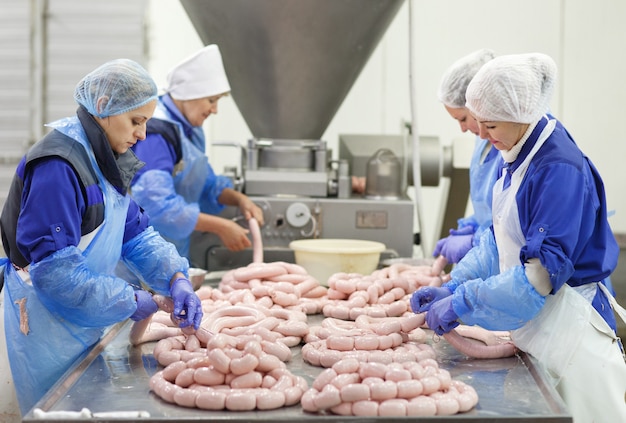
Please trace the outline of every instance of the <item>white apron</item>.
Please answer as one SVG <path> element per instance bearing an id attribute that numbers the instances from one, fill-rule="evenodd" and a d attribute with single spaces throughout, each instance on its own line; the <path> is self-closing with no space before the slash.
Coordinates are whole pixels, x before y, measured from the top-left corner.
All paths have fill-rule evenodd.
<path id="1" fill-rule="evenodd" d="M 512 338 L 517 347 L 535 357 L 550 377 L 554 386 L 566 403 L 575 423 L 626 422 L 626 405 L 624 396 L 626 392 L 626 366 L 615 333 L 580 292 L 566 284 L 554 295 L 548 295 L 544 306 L 535 318 L 519 329 L 512 331 Z M 503 272 L 512 267 L 520 265 L 519 253 L 526 240 L 522 231 L 515 197 L 531 161 L 537 152 L 554 130 L 557 121 L 550 119 L 529 155 L 511 177 L 511 185 L 503 192 L 504 175 L 495 183 L 493 195 L 493 227 L 500 259 L 500 271 Z M 598 286 L 604 288 L 601 284 L 595 283 L 580 288 L 592 299 Z M 605 290 L 615 307 L 619 307 L 610 294 Z"/>

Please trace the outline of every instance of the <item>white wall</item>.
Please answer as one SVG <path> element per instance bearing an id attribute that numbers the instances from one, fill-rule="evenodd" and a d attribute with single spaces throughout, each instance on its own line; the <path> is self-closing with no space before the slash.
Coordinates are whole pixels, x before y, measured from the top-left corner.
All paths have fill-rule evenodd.
<path id="1" fill-rule="evenodd" d="M 619 119 L 625 116 L 626 86 L 622 81 L 626 73 L 626 50 L 622 47 L 626 38 L 626 3 L 622 0 L 599 0 L 592 2 L 581 0 L 472 0 L 441 0 L 433 2 L 407 0 L 401 9 L 322 137 L 335 152 L 339 133 L 400 134 L 402 121 L 411 121 L 409 78 L 409 16 L 413 17 L 413 50 L 416 72 L 414 76 L 418 134 L 439 136 L 442 144 L 448 145 L 461 134 L 457 125 L 447 114 L 435 96 L 441 75 L 449 65 L 461 56 L 483 47 L 491 48 L 499 54 L 519 53 L 536 51 L 548 54 L 556 60 L 560 70 L 560 78 L 551 107 L 554 114 L 562 120 L 583 150 L 590 156 L 602 174 L 606 185 L 609 208 L 617 212 L 610 220 L 615 232 L 626 232 L 626 199 L 621 193 L 626 179 L 620 168 L 621 160 L 626 157 L 626 148 Z M 167 69 L 203 45 L 179 2 L 151 0 L 149 10 L 150 70 L 158 82 L 164 81 Z M 228 97 L 220 101 L 219 115 L 208 119 L 206 129 L 209 139 L 245 142 L 251 135 L 232 98 Z M 436 235 L 432 229 L 441 211 L 441 189 L 426 188 L 422 190 L 423 206 L 423 234 L 430 244 Z M 213 146 L 208 153 L 214 167 L 219 173 L 224 165 L 237 165 L 237 157 L 233 149 Z"/>

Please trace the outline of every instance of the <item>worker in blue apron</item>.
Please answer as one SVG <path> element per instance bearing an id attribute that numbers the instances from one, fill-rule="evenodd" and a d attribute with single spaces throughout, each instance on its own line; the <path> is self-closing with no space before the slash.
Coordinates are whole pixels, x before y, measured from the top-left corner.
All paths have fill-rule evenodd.
<path id="1" fill-rule="evenodd" d="M 218 216 L 225 206 L 236 206 L 246 222 L 253 216 L 262 226 L 264 222 L 262 209 L 244 194 L 233 189 L 233 183 L 228 177 L 215 174 L 205 153 L 206 143 L 202 125 L 211 114 L 216 114 L 219 99 L 229 94 L 230 89 L 218 45 L 208 45 L 178 64 L 168 73 L 165 94 L 159 97 L 154 117 L 148 124 L 147 142 L 137 144 L 132 148 L 138 158 L 147 164 L 136 175 L 132 183 L 132 194 L 137 203 L 149 213 L 153 226 L 167 239 L 176 245 L 180 254 L 189 258 L 190 237 L 193 231 L 209 232 L 217 235 L 227 249 L 233 251 L 240 251 L 251 246 L 248 229 L 234 221 Z"/>
<path id="2" fill-rule="evenodd" d="M 479 124 L 480 134 L 498 148 L 504 160 L 502 172 L 493 190 L 493 231 L 485 231 L 478 246 L 470 251 L 451 272 L 452 279 L 440 289 L 438 296 L 416 294 L 415 302 L 420 304 L 418 312 L 426 312 L 426 322 L 438 335 L 450 331 L 461 322 L 494 330 L 511 330 L 513 340 L 518 348 L 536 358 L 565 402 L 576 423 L 626 422 L 626 364 L 621 343 L 616 334 L 615 314 L 626 320 L 626 313 L 602 282 L 616 268 L 619 249 L 607 219 L 607 209 L 603 182 L 596 168 L 580 150 L 562 125 L 546 113 L 556 78 L 557 66 L 548 55 L 534 53 L 497 57 L 481 68 L 466 90 L 467 106 Z"/>
<path id="3" fill-rule="evenodd" d="M 2 265 L 4 314 L 0 318 L 5 330 L 6 355 L 9 361 L 11 381 L 4 386 L 14 386 L 22 415 L 28 412 L 57 381 L 95 345 L 109 326 L 126 319 L 143 320 L 156 311 L 157 306 L 148 291 L 134 288 L 114 273 L 116 265 L 122 259 L 154 292 L 172 297 L 181 327 L 193 326 L 198 329 L 202 316 L 201 302 L 188 279 L 188 262 L 149 225 L 148 217 L 127 193 L 132 176 L 141 164 L 130 150 L 131 145 L 145 138 L 146 124 L 156 108 L 157 89 L 153 80 L 139 64 L 126 58 L 108 62 L 89 73 L 76 86 L 74 97 L 79 105 L 76 116 L 62 119 L 48 125 L 52 130 L 30 149 L 17 168 L 1 218 L 3 246 L 8 258 Z"/>
<path id="4" fill-rule="evenodd" d="M 433 252 L 434 256 L 444 256 L 448 263 L 456 263 L 474 246 L 479 242 L 481 232 L 490 227 L 492 222 L 491 211 L 492 188 L 497 178 L 497 170 L 501 160 L 497 149 L 486 140 L 478 136 L 479 131 L 477 123 L 470 115 L 468 110 L 465 106 L 466 101 L 465 94 L 468 85 L 478 70 L 486 63 L 495 57 L 495 53 L 488 49 L 481 49 L 465 56 L 453 63 L 444 74 L 439 87 L 438 96 L 450 116 L 458 122 L 462 132 L 469 131 L 475 135 L 475 144 L 469 168 L 470 184 L 470 198 L 474 214 L 458 219 L 458 227 L 449 231 L 449 236 L 441 239 L 437 242 Z"/>

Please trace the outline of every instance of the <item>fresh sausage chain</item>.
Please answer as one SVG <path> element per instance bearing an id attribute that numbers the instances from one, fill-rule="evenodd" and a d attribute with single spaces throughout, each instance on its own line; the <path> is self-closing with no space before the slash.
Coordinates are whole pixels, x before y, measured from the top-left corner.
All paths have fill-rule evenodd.
<path id="1" fill-rule="evenodd" d="M 323 307 L 322 311 L 325 316 L 348 320 L 354 320 L 361 315 L 368 315 L 374 317 L 395 317 L 400 316 L 410 311 L 409 301 L 411 293 L 423 286 L 440 286 L 443 280 L 441 274 L 433 275 L 431 266 L 413 266 L 401 263 L 397 263 L 375 271 L 369 275 L 363 275 L 355 273 L 336 273 L 329 278 L 328 283 L 327 303 Z"/>
<path id="2" fill-rule="evenodd" d="M 311 328 L 309 335 L 305 338 L 307 342 L 302 348 L 302 358 L 314 366 L 331 367 L 337 362 L 349 358 L 354 358 L 363 362 L 377 362 L 384 363 L 414 361 L 418 361 L 436 356 L 433 348 L 424 342 L 426 333 L 420 328 L 424 323 L 424 315 L 415 314 L 411 316 L 396 318 L 372 318 L 366 315 L 359 316 L 355 322 L 347 322 L 332 318 L 325 318 L 317 329 Z M 419 334 L 411 336 L 415 331 Z M 411 337 L 415 340 L 410 342 Z"/>
<path id="3" fill-rule="evenodd" d="M 236 337 L 220 334 L 209 337 L 206 348 L 202 348 L 201 342 L 185 343 L 178 360 L 164 360 L 162 356 L 171 351 L 170 346 L 174 347 L 172 340 L 161 340 L 153 352 L 159 363 L 170 362 L 164 368 L 153 375 L 150 380 L 150 389 L 165 401 L 182 406 L 210 410 L 222 410 L 241 411 L 258 409 L 267 410 L 297 404 L 308 387 L 306 380 L 291 373 L 277 356 L 265 352 L 261 337 L 252 335 Z M 182 347 L 181 341 L 175 346 Z M 181 354 L 184 350 L 189 354 Z"/>
<path id="4" fill-rule="evenodd" d="M 361 416 L 422 416 L 451 415 L 471 410 L 478 402 L 478 396 L 472 387 L 460 381 L 452 380 L 449 372 L 439 367 L 436 361 L 430 358 L 418 362 L 412 361 L 385 364 L 376 362 L 371 363 L 363 362 L 356 358 L 346 358 L 337 362 L 331 367 L 324 370 L 314 381 L 311 388 L 304 393 L 301 400 L 303 410 L 309 412 L 319 412 L 327 410 L 335 414 Z"/>
<path id="5" fill-rule="evenodd" d="M 447 415 L 467 411 L 476 405 L 478 400 L 475 390 L 459 381 L 452 381 L 448 372 L 438 368 L 435 351 L 427 342 L 424 315 L 411 313 L 409 303 L 410 295 L 422 286 L 440 285 L 445 276 L 431 274 L 431 267 L 396 264 L 367 275 L 338 273 L 330 277 L 327 289 L 296 264 L 281 262 L 266 263 L 254 262 L 247 266 L 226 272 L 216 289 L 205 285 L 197 291 L 204 313 L 199 331 L 179 329 L 171 318 L 171 299 L 154 295 L 161 310 L 148 319 L 135 323 L 131 330 L 132 345 L 158 340 L 152 354 L 163 368 L 152 376 L 149 387 L 164 400 L 181 406 L 212 410 L 267 410 L 301 403 L 306 412 L 327 412 L 344 415 L 415 416 Z M 514 355 L 514 345 L 505 339 L 506 334 L 492 334 L 471 329 L 462 331 L 463 336 L 454 331 L 444 336 L 454 347 L 471 356 L 484 358 Z M 325 368 L 310 388 L 305 379 L 291 373 L 285 363 L 292 359 L 291 347 L 302 344 L 302 358 L 310 364 Z M 319 326 L 309 326 L 308 315 L 325 315 Z"/>
<path id="6" fill-rule="evenodd" d="M 296 264 L 284 262 L 260 263 L 253 262 L 247 266 L 235 269 L 228 272 L 223 276 L 219 284 L 219 292 L 215 294 L 214 299 L 226 299 L 229 294 L 236 295 L 236 291 L 242 291 L 253 294 L 251 300 L 260 302 L 264 306 L 270 307 L 276 305 L 284 308 L 301 310 L 308 314 L 318 314 L 325 303 L 327 288 L 309 274 L 303 267 Z"/>

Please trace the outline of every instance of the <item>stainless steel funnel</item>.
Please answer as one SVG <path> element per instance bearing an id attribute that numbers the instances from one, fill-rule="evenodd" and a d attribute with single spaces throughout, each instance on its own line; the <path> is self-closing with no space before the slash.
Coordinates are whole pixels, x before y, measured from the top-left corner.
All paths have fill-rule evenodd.
<path id="1" fill-rule="evenodd" d="M 219 44 L 232 92 L 233 98 L 254 137 L 276 139 L 320 139 L 373 51 L 402 4 L 402 0 L 180 0 L 204 44 Z"/>

